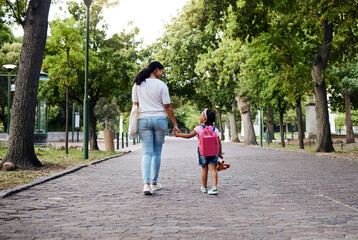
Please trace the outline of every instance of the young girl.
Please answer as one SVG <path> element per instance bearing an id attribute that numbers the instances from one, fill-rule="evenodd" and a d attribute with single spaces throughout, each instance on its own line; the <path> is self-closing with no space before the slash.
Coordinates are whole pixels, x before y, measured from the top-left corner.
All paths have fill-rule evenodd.
<path id="1" fill-rule="evenodd" d="M 207 157 L 201 156 L 198 147 L 198 152 L 199 164 L 202 168 L 202 184 L 201 191 L 209 194 L 214 195 L 218 194 L 218 189 L 217 184 L 218 180 L 217 167 L 218 157 L 223 159 L 221 142 L 220 139 L 220 132 L 215 127 L 215 131 L 218 137 L 219 147 L 219 154 L 214 156 Z M 213 126 L 215 119 L 215 112 L 205 109 L 200 116 L 200 123 L 205 124 L 205 126 Z M 199 136 L 203 131 L 202 125 L 201 125 L 194 128 L 192 132 L 188 134 L 180 133 L 178 131 L 174 131 L 174 135 L 177 137 L 187 138 L 191 138 L 197 135 Z M 212 179 L 212 189 L 208 191 L 207 182 L 208 171 L 209 169 Z"/>

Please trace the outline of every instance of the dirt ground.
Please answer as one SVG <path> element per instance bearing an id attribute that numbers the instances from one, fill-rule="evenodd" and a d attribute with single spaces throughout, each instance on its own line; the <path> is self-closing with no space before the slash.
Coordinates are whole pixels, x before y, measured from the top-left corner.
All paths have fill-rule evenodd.
<path id="1" fill-rule="evenodd" d="M 329 155 L 340 156 L 346 158 L 353 159 L 357 159 L 358 161 L 358 138 L 355 138 L 355 143 L 346 144 L 346 142 L 345 138 L 339 137 L 335 138 L 332 138 L 333 144 L 333 146 L 335 150 L 335 152 L 331 153 L 316 153 L 318 154 L 325 155 Z M 304 141 L 304 145 L 307 146 L 312 146 L 312 147 L 316 146 L 316 142 L 315 139 L 305 139 Z M 298 139 L 294 139 L 288 141 L 290 145 L 298 145 L 299 143 Z M 343 150 L 350 150 L 348 151 L 341 151 Z"/>
<path id="2" fill-rule="evenodd" d="M 59 165 L 60 164 L 45 164 L 43 167 L 31 170 L 22 170 L 18 168 L 16 169 L 17 170 L 10 173 L 16 173 L 17 177 L 18 180 L 15 180 L 15 182 L 5 183 L 1 183 L 0 181 L 0 191 L 5 190 L 12 189 L 19 186 L 27 183 L 33 181 L 37 180 L 41 178 L 50 176 L 65 170 L 67 169 L 67 167 Z M 0 179 L 6 180 L 7 177 L 4 175 L 8 173 L 8 172 L 1 170 L 0 171 Z"/>

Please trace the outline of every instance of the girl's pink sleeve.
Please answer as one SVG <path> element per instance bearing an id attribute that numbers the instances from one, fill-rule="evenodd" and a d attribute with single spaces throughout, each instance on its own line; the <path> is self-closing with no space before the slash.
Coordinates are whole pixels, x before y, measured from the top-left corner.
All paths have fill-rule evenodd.
<path id="1" fill-rule="evenodd" d="M 215 133 L 216 133 L 219 138 L 221 135 L 220 131 L 216 128 L 215 129 Z"/>
<path id="2" fill-rule="evenodd" d="M 199 136 L 200 135 L 202 131 L 202 127 L 200 126 L 198 126 L 194 128 L 194 130 L 197 134 Z"/>

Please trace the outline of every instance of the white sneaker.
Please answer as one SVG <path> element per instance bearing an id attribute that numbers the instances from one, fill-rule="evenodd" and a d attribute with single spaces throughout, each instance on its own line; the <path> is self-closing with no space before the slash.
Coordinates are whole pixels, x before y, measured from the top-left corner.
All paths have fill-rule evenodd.
<path id="1" fill-rule="evenodd" d="M 143 194 L 144 193 L 146 195 L 151 195 L 152 194 L 150 186 L 148 184 L 144 184 Z"/>
<path id="2" fill-rule="evenodd" d="M 159 183 L 155 184 L 157 185 L 150 184 L 150 187 L 153 192 L 157 191 L 162 189 L 162 185 Z"/>

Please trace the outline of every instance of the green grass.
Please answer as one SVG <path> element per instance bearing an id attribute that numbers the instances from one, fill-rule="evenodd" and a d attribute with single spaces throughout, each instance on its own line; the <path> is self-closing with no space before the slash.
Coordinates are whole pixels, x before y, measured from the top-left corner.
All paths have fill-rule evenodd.
<path id="1" fill-rule="evenodd" d="M 269 143 L 271 144 L 264 143 L 263 146 L 266 147 L 278 148 L 282 148 L 281 145 L 282 144 L 276 143 Z M 292 144 L 288 145 L 286 142 L 285 147 L 285 148 L 290 149 L 299 149 L 299 146 L 297 145 L 290 145 Z M 315 147 L 313 146 L 310 147 L 308 146 L 303 147 L 307 150 L 310 150 L 314 151 L 315 149 Z"/>
<path id="2" fill-rule="evenodd" d="M 9 172 L 0 170 L 0 190 L 10 189 L 22 184 L 26 184 L 31 182 L 40 178 L 49 176 L 57 172 L 64 171 L 65 169 L 74 167 L 85 164 L 88 164 L 96 160 L 102 159 L 107 157 L 122 154 L 119 152 L 89 151 L 89 159 L 85 160 L 83 158 L 83 151 L 72 148 L 69 149 L 69 154 L 66 154 L 64 150 L 61 150 L 53 148 L 39 147 L 35 147 L 35 151 L 36 155 L 43 165 L 43 167 L 32 170 L 26 170 L 18 169 Z M 8 148 L 1 147 L 0 150 L 0 159 L 4 158 Z"/>
<path id="3" fill-rule="evenodd" d="M 110 156 L 117 155 L 120 153 L 113 151 L 115 152 L 95 151 L 89 151 L 89 159 L 83 159 L 83 152 L 79 150 L 72 148 L 69 149 L 69 154 L 66 154 L 64 150 L 56 150 L 47 148 L 37 147 L 35 151 L 38 158 L 43 164 L 54 164 L 63 166 L 67 167 L 70 166 L 74 166 L 88 163 L 98 159 L 101 159 Z"/>
<path id="4" fill-rule="evenodd" d="M 13 185 L 26 184 L 31 182 L 37 179 L 41 176 L 50 176 L 50 174 L 48 173 L 44 173 L 42 174 L 38 173 L 34 173 L 23 170 L 19 170 L 17 171 L 8 172 L 4 172 L 1 174 L 0 181 L 0 186 L 2 185 L 9 184 Z"/>

